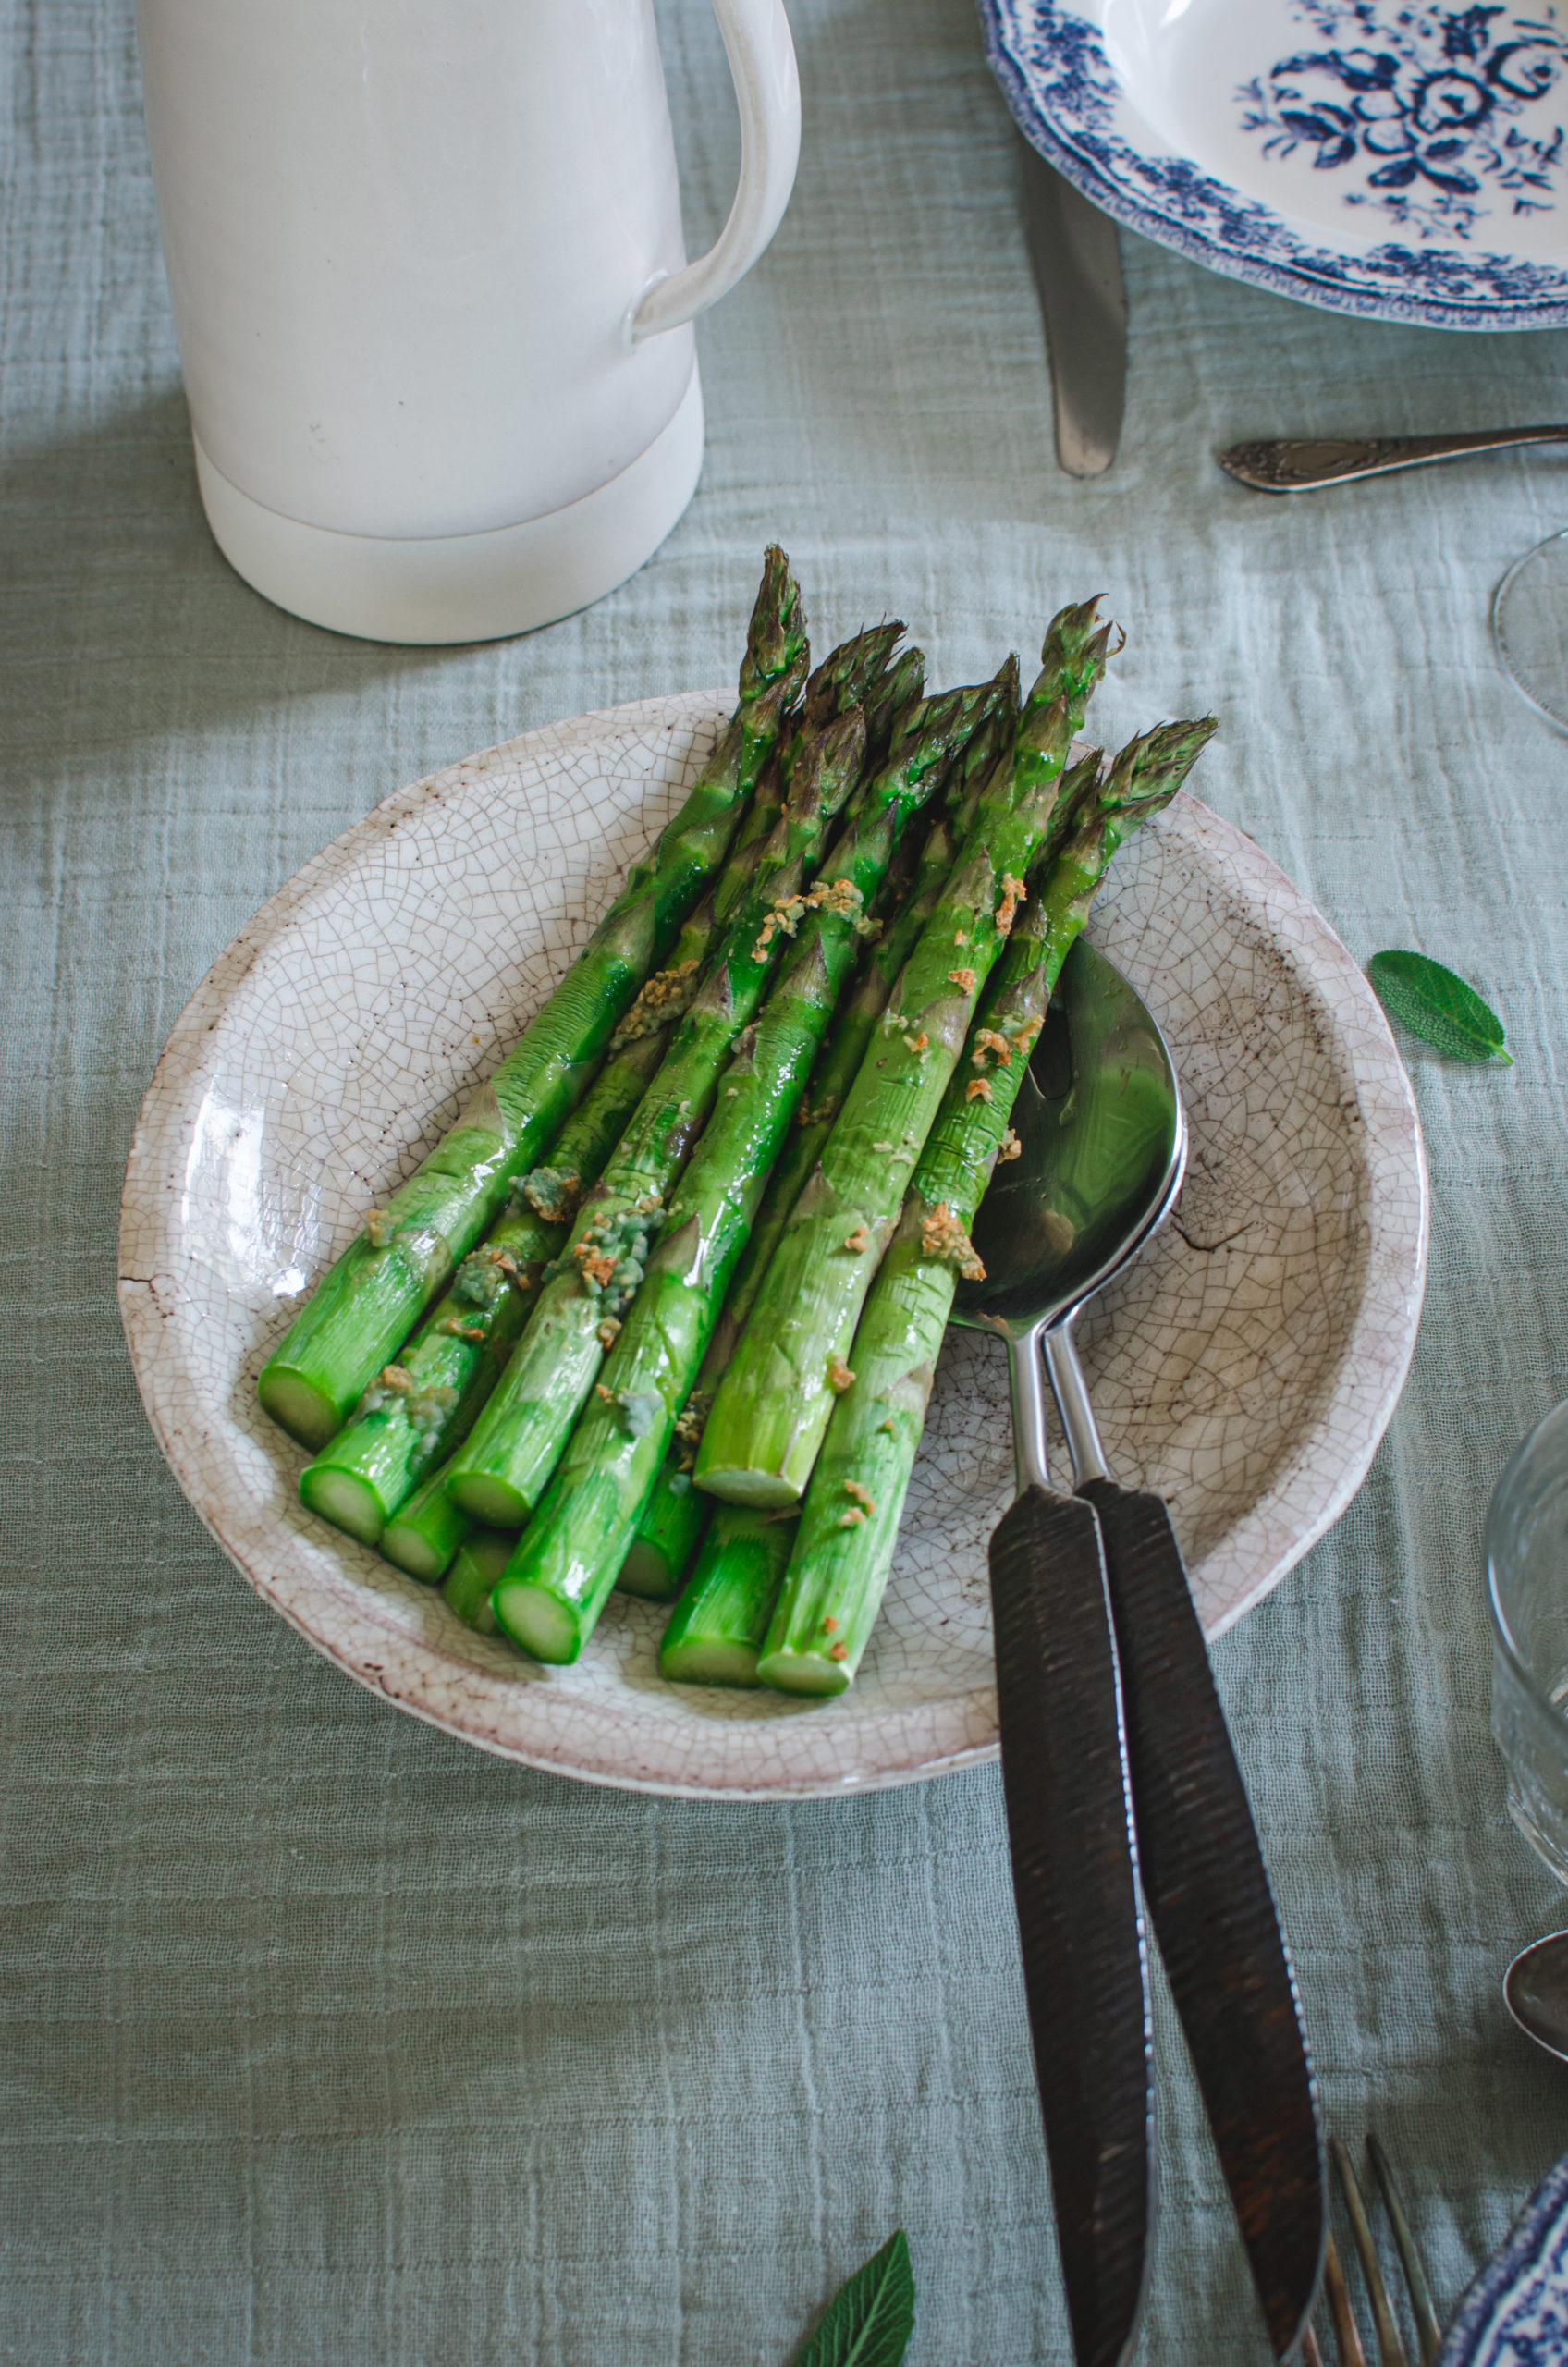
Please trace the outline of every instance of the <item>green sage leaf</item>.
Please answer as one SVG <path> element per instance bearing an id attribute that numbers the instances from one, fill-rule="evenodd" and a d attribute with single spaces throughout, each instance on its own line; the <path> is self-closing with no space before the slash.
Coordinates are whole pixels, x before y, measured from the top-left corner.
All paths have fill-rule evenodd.
<path id="1" fill-rule="evenodd" d="M 915 2291 L 907 2238 L 900 2229 L 840 2288 L 794 2363 L 794 2367 L 898 2367 L 905 2353 L 914 2324 Z"/>
<path id="2" fill-rule="evenodd" d="M 1385 950 L 1374 955 L 1367 968 L 1372 984 L 1388 1011 L 1413 1034 L 1451 1057 L 1472 1061 L 1512 1063 L 1512 1056 L 1505 1050 L 1503 1024 L 1470 986 L 1443 965 L 1413 950 Z"/>

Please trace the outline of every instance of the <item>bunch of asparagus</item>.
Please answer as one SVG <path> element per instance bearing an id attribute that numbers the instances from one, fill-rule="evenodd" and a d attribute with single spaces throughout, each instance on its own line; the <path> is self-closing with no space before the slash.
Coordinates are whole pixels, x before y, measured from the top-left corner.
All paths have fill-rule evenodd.
<path id="1" fill-rule="evenodd" d="M 265 1409 L 315 1453 L 300 1484 L 311 1508 L 446 1594 L 459 1616 L 551 1663 L 578 1658 L 613 1588 L 674 1603 L 660 1658 L 671 1680 L 836 1693 L 853 1681 L 880 1602 L 956 1279 L 978 1269 L 968 1231 L 994 1166 L 1012 1154 L 1010 1112 L 1057 976 L 1118 846 L 1176 791 L 1214 725 L 1166 725 L 1133 741 L 1111 764 L 1071 754 L 1112 638 L 1092 601 L 1062 609 L 1046 633 L 1039 676 L 1023 702 L 1013 658 L 988 682 L 925 697 L 923 661 L 896 622 L 856 634 L 811 673 L 801 598 L 783 553 L 768 549 L 732 719 L 683 804 L 494 1079 L 332 1268 L 260 1377 Z"/>

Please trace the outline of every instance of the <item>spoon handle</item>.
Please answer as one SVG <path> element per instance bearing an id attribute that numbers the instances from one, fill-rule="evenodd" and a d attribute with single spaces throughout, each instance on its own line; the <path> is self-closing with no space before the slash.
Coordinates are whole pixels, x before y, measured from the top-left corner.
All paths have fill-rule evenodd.
<path id="1" fill-rule="evenodd" d="M 1568 442 L 1568 426 L 1555 425 L 1445 435 L 1385 437 L 1293 438 L 1245 442 L 1219 454 L 1219 464 L 1237 481 L 1255 489 L 1280 495 L 1307 491 L 1430 463 L 1444 459 L 1537 444 Z"/>
<path id="2" fill-rule="evenodd" d="M 1326 2225 L 1324 2167 L 1316 2085 L 1303 2030 L 1295 1981 L 1242 1775 L 1238 1768 L 1170 1514 L 1160 1497 L 1095 1476 L 1081 1487 L 1100 1522 L 1125 1699 L 1133 1789 L 1145 1896 L 1278 2358 L 1290 2356 L 1317 2291 Z"/>
<path id="3" fill-rule="evenodd" d="M 1118 2367 L 1134 2342 L 1146 2279 L 1153 2210 L 1153 2063 L 1147 1968 L 1117 1666 L 1097 1522 L 1088 1503 L 1037 1483 L 1025 1486 L 991 1539 L 990 1557 L 1003 1780 L 1027 2003 L 1075 2358 L 1082 2367 Z"/>

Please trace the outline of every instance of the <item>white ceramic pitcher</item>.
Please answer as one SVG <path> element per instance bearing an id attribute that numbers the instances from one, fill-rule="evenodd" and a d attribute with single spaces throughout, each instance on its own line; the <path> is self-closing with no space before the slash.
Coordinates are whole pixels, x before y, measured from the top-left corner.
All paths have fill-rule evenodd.
<path id="1" fill-rule="evenodd" d="M 283 608 L 342 632 L 385 641 L 436 643 L 496 637 L 552 620 L 602 596 L 645 561 L 686 509 L 701 469 L 704 417 L 691 321 L 735 284 L 766 248 L 789 201 L 800 143 L 799 84 L 782 0 L 714 0 L 741 103 L 742 147 L 739 191 L 724 232 L 706 257 L 685 264 L 674 153 L 651 0 L 139 0 L 138 18 L 154 179 L 204 505 L 218 545 L 240 574 Z"/>

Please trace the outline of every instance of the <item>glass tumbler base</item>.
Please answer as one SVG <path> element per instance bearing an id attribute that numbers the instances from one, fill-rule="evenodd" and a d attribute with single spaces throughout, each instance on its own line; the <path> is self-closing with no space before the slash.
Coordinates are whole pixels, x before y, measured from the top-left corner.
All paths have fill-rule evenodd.
<path id="1" fill-rule="evenodd" d="M 1493 639 L 1501 666 L 1525 700 L 1536 712 L 1561 730 L 1568 730 L 1568 530 L 1550 537 L 1525 555 L 1508 570 L 1494 596 L 1491 614 Z"/>

